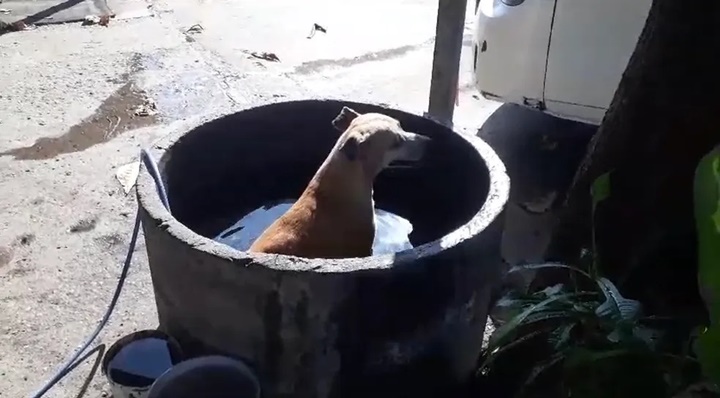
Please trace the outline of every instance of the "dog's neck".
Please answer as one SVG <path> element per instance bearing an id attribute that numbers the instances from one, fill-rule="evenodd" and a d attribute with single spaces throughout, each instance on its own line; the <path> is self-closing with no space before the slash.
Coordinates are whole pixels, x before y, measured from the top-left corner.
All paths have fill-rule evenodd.
<path id="1" fill-rule="evenodd" d="M 344 212 L 351 212 L 362 217 L 366 217 L 369 211 L 374 215 L 373 185 L 374 176 L 369 176 L 366 169 L 362 162 L 349 160 L 343 154 L 333 151 L 319 169 L 303 193 L 303 197 L 312 196 L 319 207 L 337 207 Z"/>

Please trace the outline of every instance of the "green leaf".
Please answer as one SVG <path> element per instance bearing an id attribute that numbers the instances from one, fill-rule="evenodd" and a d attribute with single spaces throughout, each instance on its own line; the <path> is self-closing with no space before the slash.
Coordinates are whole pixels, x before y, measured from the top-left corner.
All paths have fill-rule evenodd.
<path id="1" fill-rule="evenodd" d="M 509 292 L 495 302 L 495 307 L 501 308 L 511 312 L 516 311 L 520 312 L 525 309 L 546 299 L 547 297 L 537 292 L 531 295 L 526 294 L 518 296 L 516 292 Z"/>
<path id="2" fill-rule="evenodd" d="M 720 348 L 720 329 L 717 325 L 713 325 L 701 334 L 696 341 L 695 347 L 695 351 L 702 368 L 703 374 L 709 379 L 720 386 Z"/>
<path id="3" fill-rule="evenodd" d="M 713 155 L 712 160 L 712 166 L 714 181 L 714 185 L 716 192 L 720 193 L 720 157 L 717 155 Z M 716 232 L 720 234 L 720 199 L 718 199 L 715 210 L 710 217 L 712 220 L 716 230 Z"/>
<path id="4" fill-rule="evenodd" d="M 625 320 L 635 320 L 639 318 L 642 308 L 641 303 L 635 300 L 627 299 L 622 296 L 614 284 L 606 278 L 598 278 L 597 283 L 606 300 L 596 309 L 596 315 L 603 317 L 609 317 L 614 320 L 618 321 Z"/>
<path id="5" fill-rule="evenodd" d="M 698 248 L 698 275 L 700 291 L 709 313 L 711 324 L 720 323 L 720 146 L 703 157 L 696 168 L 694 182 L 694 210 Z"/>
<path id="6" fill-rule="evenodd" d="M 532 385 L 539 376 L 553 367 L 565 359 L 567 354 L 563 351 L 557 353 L 552 356 L 547 360 L 534 367 L 527 378 L 523 383 L 517 396 L 522 396 L 524 393 L 526 388 Z"/>
<path id="7" fill-rule="evenodd" d="M 564 285 L 562 284 L 557 284 L 557 285 L 546 287 L 545 289 L 541 290 L 541 292 L 545 297 L 549 297 L 563 292 Z"/>
<path id="8" fill-rule="evenodd" d="M 716 384 L 720 384 L 720 318 L 720 145 L 703 157 L 696 168 L 694 182 L 694 210 L 698 248 L 698 275 L 699 289 L 708 311 L 711 325 L 695 340 L 695 350 L 703 372 L 705 376 Z"/>
<path id="9" fill-rule="evenodd" d="M 553 296 L 531 306 L 500 327 L 496 329 L 490 338 L 488 346 L 488 350 L 492 350 L 504 344 L 507 339 L 511 337 L 530 315 L 539 312 L 551 304 L 558 301 L 580 296 L 582 294 L 574 293 L 567 293 Z"/>
<path id="10" fill-rule="evenodd" d="M 496 358 L 505 352 L 542 334 L 547 332 L 547 330 L 536 330 L 518 338 L 514 340 L 503 346 L 495 348 L 493 351 L 487 351 L 485 358 L 479 368 L 481 370 L 486 368 L 493 363 Z"/>
<path id="11" fill-rule="evenodd" d="M 559 328 L 554 331 L 550 337 L 550 341 L 553 345 L 556 350 L 560 350 L 564 346 L 570 341 L 571 334 L 573 330 L 577 325 L 577 323 L 570 323 Z"/>
<path id="12" fill-rule="evenodd" d="M 515 266 L 511 267 L 508 273 L 510 273 L 525 270 L 535 270 L 547 268 L 557 268 L 568 269 L 579 273 L 589 278 L 590 279 L 594 279 L 588 273 L 578 268 L 564 264 L 560 263 L 540 263 L 538 264 L 528 264 Z"/>
<path id="13" fill-rule="evenodd" d="M 591 187 L 592 208 L 591 211 L 592 247 L 593 257 L 592 266 L 590 269 L 592 275 L 597 277 L 600 273 L 600 268 L 597 244 L 595 226 L 595 221 L 597 206 L 599 203 L 607 199 L 610 195 L 611 186 L 610 181 L 610 171 L 599 176 L 593 183 Z"/>
<path id="14" fill-rule="evenodd" d="M 577 316 L 572 311 L 564 310 L 557 310 L 553 311 L 546 311 L 536 312 L 529 315 L 527 317 L 522 324 L 525 325 L 538 322 L 550 320 L 567 319 L 573 319 Z"/>
<path id="15" fill-rule="evenodd" d="M 625 348 L 609 350 L 602 350 L 596 351 L 587 349 L 582 347 L 572 349 L 572 350 L 566 354 L 565 368 L 572 368 L 604 360 L 609 358 L 613 358 L 631 353 L 631 351 Z"/>
<path id="16" fill-rule="evenodd" d="M 610 196 L 611 187 L 610 182 L 610 171 L 599 176 L 593 183 L 591 187 L 592 206 L 594 207 L 601 202 L 606 199 Z"/>
<path id="17" fill-rule="evenodd" d="M 573 310 L 578 313 L 587 314 L 592 313 L 590 314 L 596 315 L 596 309 L 601 303 L 594 298 L 600 295 L 594 292 L 588 292 L 588 296 L 593 298 L 589 300 L 578 302 L 573 303 Z"/>
<path id="18" fill-rule="evenodd" d="M 532 304 L 537 303 L 537 300 L 532 300 L 532 299 L 516 297 L 508 296 L 504 296 L 497 300 L 495 304 L 496 307 L 507 308 L 523 308 Z"/>

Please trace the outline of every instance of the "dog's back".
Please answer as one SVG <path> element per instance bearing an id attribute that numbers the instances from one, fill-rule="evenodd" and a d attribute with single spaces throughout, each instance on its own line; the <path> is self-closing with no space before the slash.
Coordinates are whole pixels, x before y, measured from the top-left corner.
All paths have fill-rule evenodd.
<path id="1" fill-rule="evenodd" d="M 291 208 L 268 228 L 250 247 L 250 251 L 290 255 L 309 258 L 342 258 L 371 256 L 374 236 L 374 214 L 372 206 L 368 209 L 363 206 L 356 206 L 344 200 L 345 194 L 327 192 L 328 189 L 311 185 Z M 338 188 L 343 189 L 341 184 Z"/>

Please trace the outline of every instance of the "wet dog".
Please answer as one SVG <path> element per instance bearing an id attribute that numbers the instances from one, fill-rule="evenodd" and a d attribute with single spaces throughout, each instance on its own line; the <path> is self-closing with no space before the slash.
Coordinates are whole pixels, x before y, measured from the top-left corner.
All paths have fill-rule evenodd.
<path id="1" fill-rule="evenodd" d="M 417 161 L 422 158 L 429 138 L 403 130 L 399 121 L 391 117 L 376 113 L 360 114 L 345 106 L 340 113 L 332 122 L 333 126 L 343 133 L 300 197 L 288 211 L 267 228 L 250 247 L 249 251 L 290 255 L 309 258 L 344 258 L 372 256 L 372 248 L 375 232 L 373 185 L 375 178 L 381 171 L 397 161 Z"/>

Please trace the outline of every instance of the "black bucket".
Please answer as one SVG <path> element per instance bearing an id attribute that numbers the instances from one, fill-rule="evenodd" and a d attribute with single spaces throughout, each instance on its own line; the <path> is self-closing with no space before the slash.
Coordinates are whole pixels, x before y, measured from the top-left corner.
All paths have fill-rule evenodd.
<path id="1" fill-rule="evenodd" d="M 176 341 L 166 334 L 157 330 L 143 330 L 128 335 L 122 338 L 110 347 L 103 360 L 102 369 L 109 382 L 111 389 L 114 398 L 146 398 L 154 382 L 176 364 L 183 360 L 183 355 L 180 347 Z"/>
<path id="2" fill-rule="evenodd" d="M 148 398 L 258 398 L 260 394 L 260 385 L 254 373 L 241 361 L 222 356 L 205 356 L 182 362 L 163 374 L 155 383 L 150 390 Z"/>

